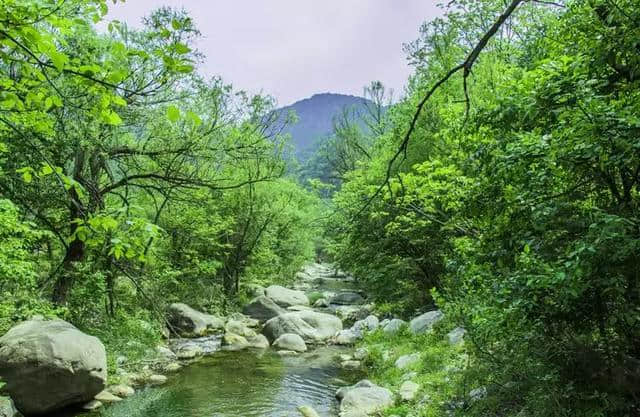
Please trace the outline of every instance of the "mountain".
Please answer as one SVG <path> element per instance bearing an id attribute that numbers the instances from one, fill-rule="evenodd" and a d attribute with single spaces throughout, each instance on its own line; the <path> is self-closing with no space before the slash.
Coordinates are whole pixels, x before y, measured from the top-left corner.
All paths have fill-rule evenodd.
<path id="1" fill-rule="evenodd" d="M 344 108 L 352 108 L 356 111 L 363 111 L 368 100 L 364 98 L 355 96 L 329 93 L 316 94 L 309 98 L 301 100 L 291 105 L 276 110 L 282 117 L 286 117 L 289 111 L 294 111 L 298 117 L 298 123 L 287 126 L 282 133 L 290 133 L 295 154 L 300 161 L 306 160 L 322 140 L 333 133 L 333 120 L 335 116 L 340 115 Z"/>

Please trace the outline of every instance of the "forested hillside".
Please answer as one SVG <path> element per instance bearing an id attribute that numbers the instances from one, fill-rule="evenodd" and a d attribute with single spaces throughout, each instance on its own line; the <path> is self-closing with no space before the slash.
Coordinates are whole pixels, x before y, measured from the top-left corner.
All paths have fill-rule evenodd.
<path id="1" fill-rule="evenodd" d="M 356 352 L 329 351 L 352 376 L 365 375 L 388 390 L 365 380 L 339 392 L 341 416 L 637 417 L 640 409 L 640 0 L 498 1 L 454 1 L 445 6 L 445 14 L 422 25 L 419 38 L 404 46 L 414 71 L 400 100 L 392 105 L 388 90 L 378 81 L 368 85 L 361 110 L 348 110 L 360 98 L 323 94 L 293 105 L 303 123 L 296 128 L 294 115 L 283 117 L 270 96 L 253 96 L 217 77 L 205 78 L 197 71 L 204 58 L 194 47 L 201 35 L 188 13 L 166 7 L 151 11 L 140 30 L 112 21 L 97 31 L 112 4 L 104 0 L 0 0 L 0 335 L 24 322 L 37 327 L 58 317 L 105 343 L 110 385 L 126 380 L 127 371 L 152 368 L 149 351 L 185 361 L 167 373 L 195 363 L 200 353 L 164 346 L 221 331 L 215 342 L 231 351 L 278 346 L 278 355 L 265 356 L 279 365 L 307 351 L 306 343 L 320 348 L 286 369 L 327 369 L 319 360 L 332 345 L 356 346 Z M 269 376 L 259 395 L 268 396 L 283 381 L 296 381 L 279 368 L 256 365 L 246 375 L 240 372 L 262 356 L 232 361 L 213 383 L 208 368 L 188 382 L 225 388 L 235 383 L 245 396 L 257 396 L 252 380 Z M 158 397 L 117 415 L 157 416 L 151 405 L 174 406 L 172 417 L 194 415 L 187 399 L 225 397 L 221 388 L 213 395 L 193 389 L 179 398 Z M 293 146 L 301 156 L 327 128 L 332 132 L 300 169 L 291 169 L 288 153 Z M 345 411 L 359 389 L 378 402 L 359 415 Z M 8 337 L 0 338 L 0 376 L 22 355 L 10 354 Z M 201 332 L 177 332 L 170 315 L 186 315 Z M 89 399 L 106 387 L 107 368 L 102 380 Z M 153 374 L 145 386 L 167 382 Z M 280 393 L 273 402 L 287 404 L 289 395 Z M 308 265 L 318 258 L 331 265 Z"/>

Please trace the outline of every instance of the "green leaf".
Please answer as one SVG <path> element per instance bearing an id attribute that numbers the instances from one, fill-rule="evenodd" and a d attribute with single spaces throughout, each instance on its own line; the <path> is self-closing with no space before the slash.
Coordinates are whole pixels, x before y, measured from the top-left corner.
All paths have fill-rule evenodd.
<path id="1" fill-rule="evenodd" d="M 177 107 L 173 106 L 169 106 L 167 109 L 167 115 L 168 119 L 172 122 L 177 122 L 180 118 L 181 114 L 179 109 Z"/>

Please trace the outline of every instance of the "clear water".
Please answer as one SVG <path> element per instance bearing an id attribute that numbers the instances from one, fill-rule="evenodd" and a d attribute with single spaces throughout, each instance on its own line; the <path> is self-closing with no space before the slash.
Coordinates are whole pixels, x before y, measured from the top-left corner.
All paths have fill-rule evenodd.
<path id="1" fill-rule="evenodd" d="M 357 377 L 353 371 L 344 371 L 338 368 L 335 358 L 342 350 L 337 347 L 321 347 L 310 352 L 292 357 L 281 357 L 272 351 L 260 352 L 218 352 L 212 356 L 185 368 L 171 377 L 166 386 L 138 391 L 136 395 L 121 402 L 111 405 L 92 415 L 103 417 L 274 417 L 300 416 L 298 407 L 304 405 L 312 406 L 321 416 L 337 416 L 338 403 L 334 396 L 336 390 L 347 382 L 353 382 Z"/>

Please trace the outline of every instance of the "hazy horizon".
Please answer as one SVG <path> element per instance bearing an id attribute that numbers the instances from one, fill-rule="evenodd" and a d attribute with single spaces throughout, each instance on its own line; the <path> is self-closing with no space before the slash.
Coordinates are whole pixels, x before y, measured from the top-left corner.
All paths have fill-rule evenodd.
<path id="1" fill-rule="evenodd" d="M 399 97 L 411 72 L 402 49 L 402 44 L 417 39 L 420 24 L 440 14 L 435 1 L 408 0 L 400 2 L 391 0 L 352 0 L 347 3 L 335 0 L 321 2 L 285 0 L 259 1 L 239 0 L 232 3 L 211 1 L 207 2 L 192 0 L 133 0 L 123 4 L 112 5 L 107 19 L 121 20 L 132 26 L 139 26 L 142 18 L 155 8 L 165 5 L 185 8 L 194 19 L 203 36 L 196 47 L 207 56 L 199 71 L 208 76 L 219 75 L 237 88 L 254 93 L 261 92 L 274 96 L 281 107 L 319 93 L 334 93 L 360 96 L 365 85 L 374 80 L 380 80 Z"/>

